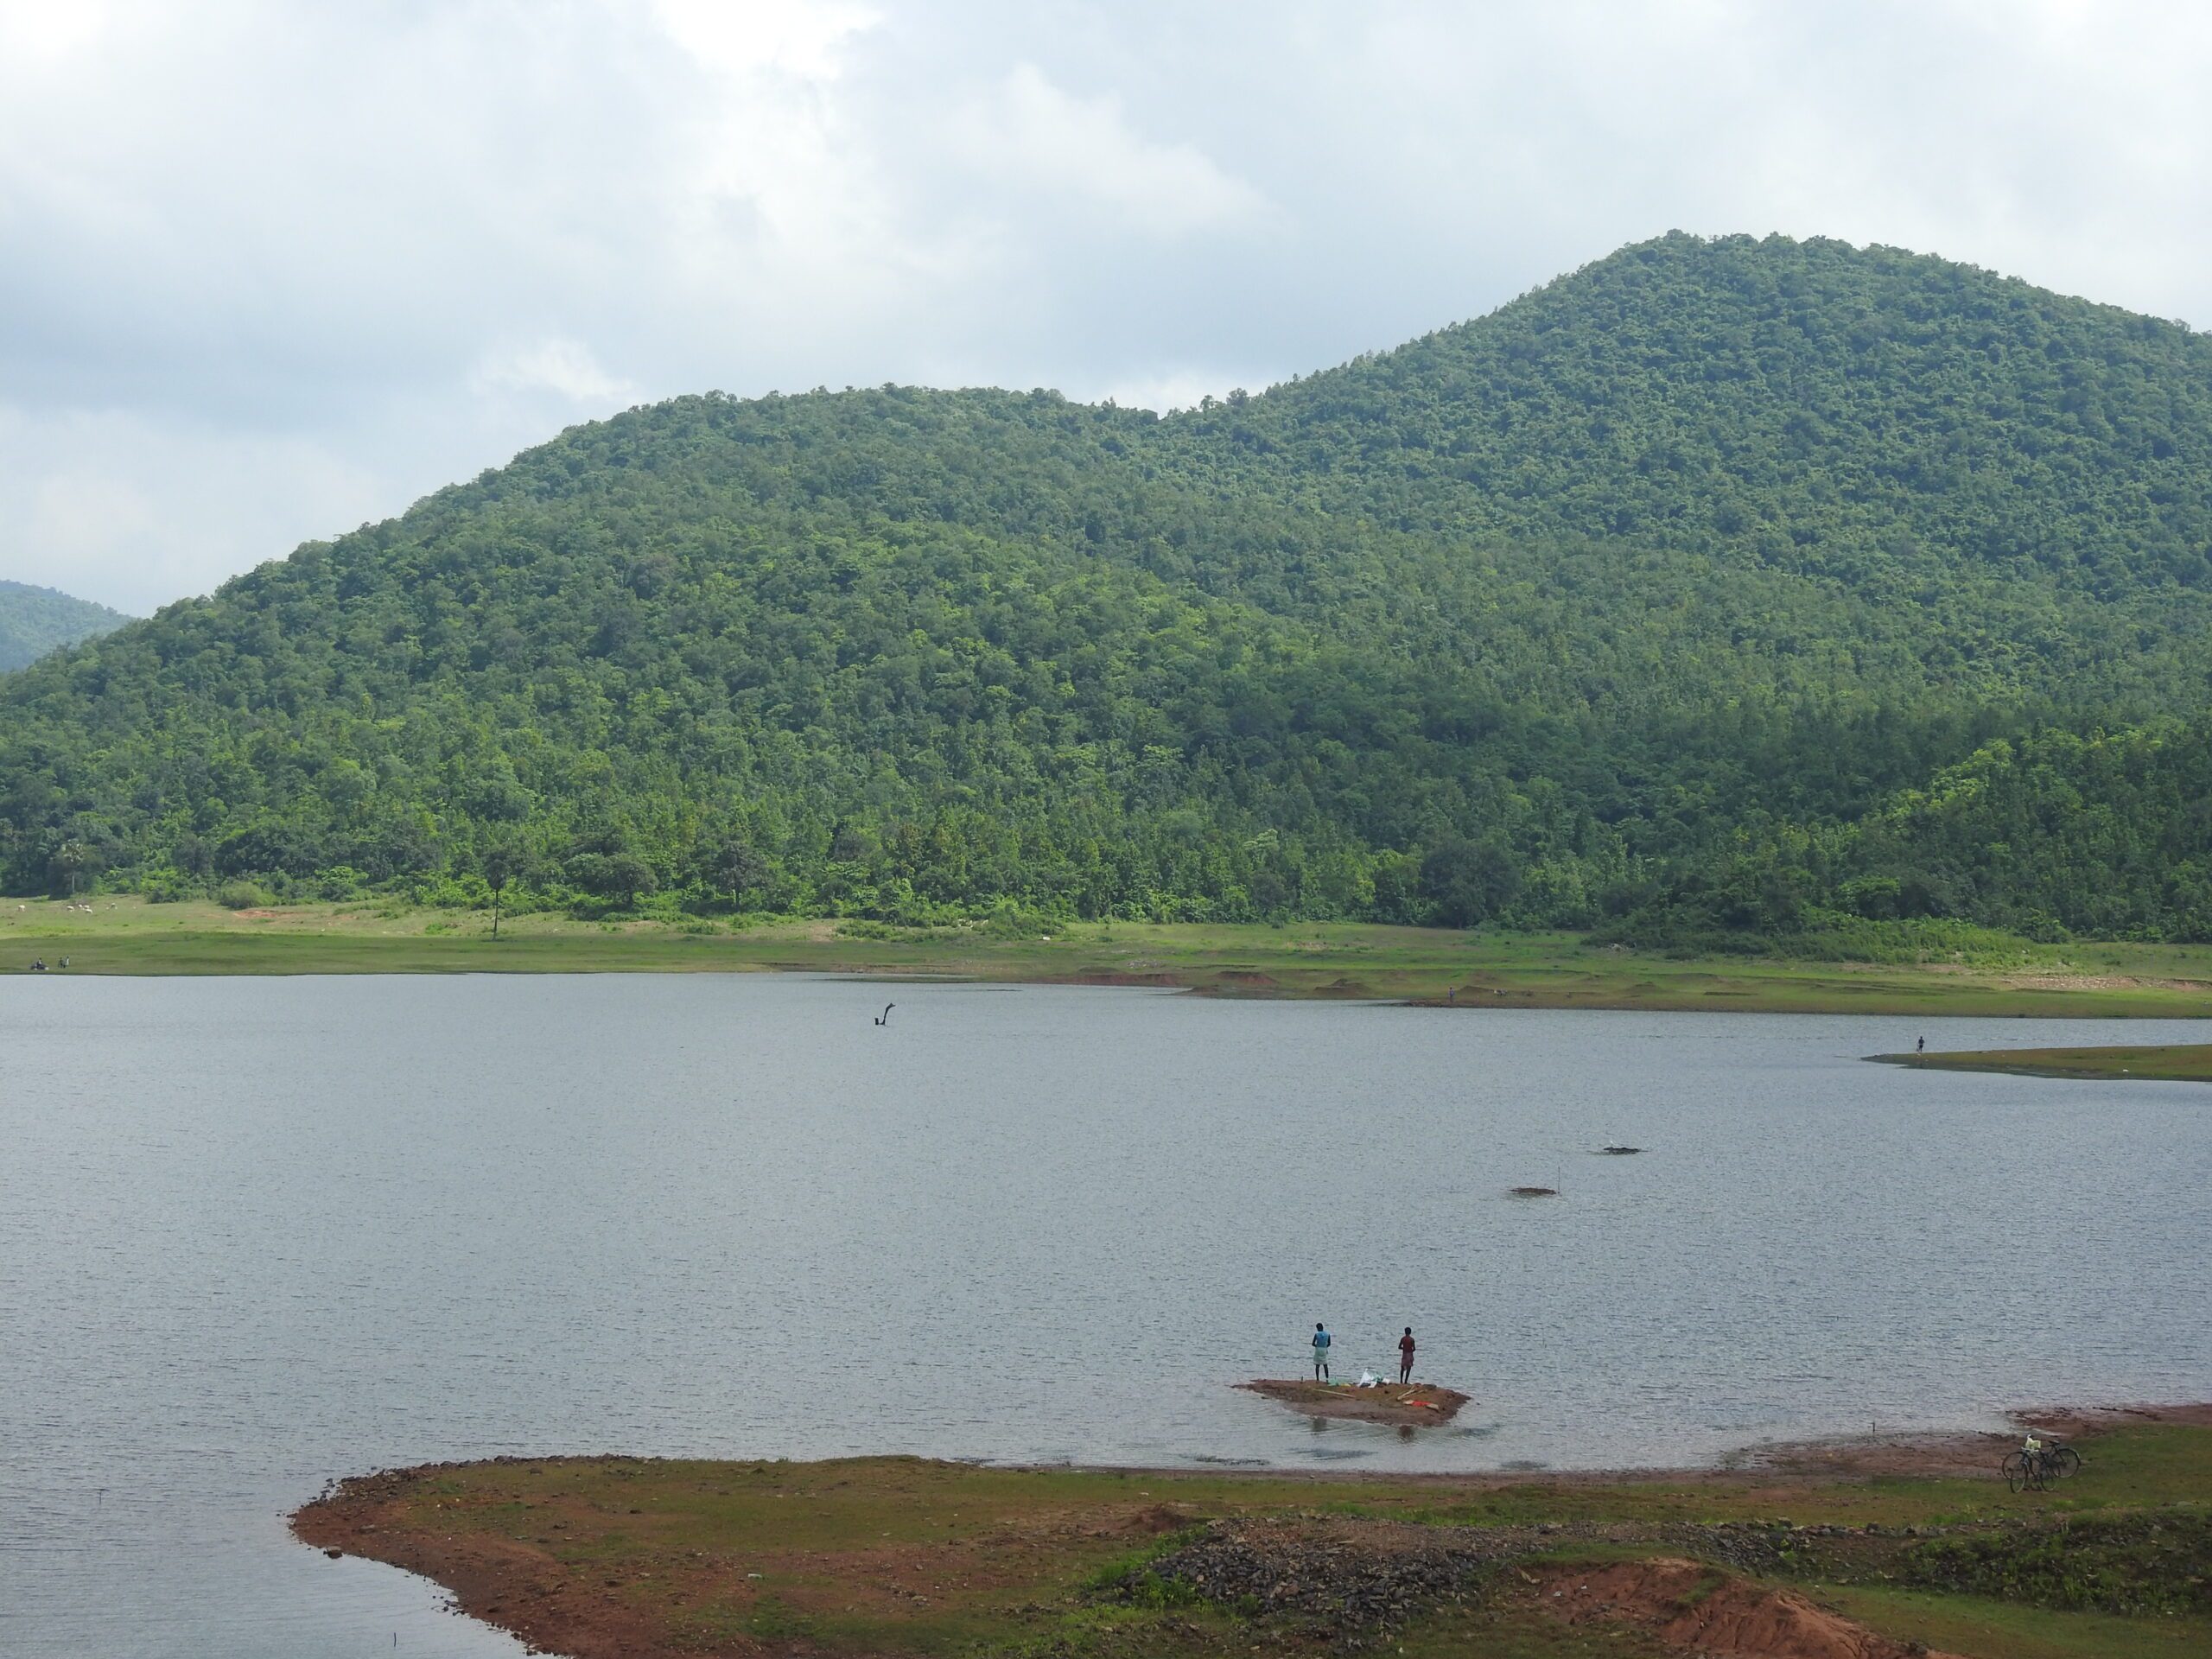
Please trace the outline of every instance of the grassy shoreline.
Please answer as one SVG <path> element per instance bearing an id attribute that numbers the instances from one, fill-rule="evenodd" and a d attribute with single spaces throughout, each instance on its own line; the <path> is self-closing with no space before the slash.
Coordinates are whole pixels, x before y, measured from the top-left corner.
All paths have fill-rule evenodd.
<path id="1" fill-rule="evenodd" d="M 292 1517 L 297 1535 L 329 1554 L 368 1556 L 431 1577 L 467 1611 L 549 1650 L 599 1659 L 706 1654 L 1001 1655 L 1016 1659 L 1372 1652 L 1548 1659 L 1600 1653 L 1655 1659 L 1706 1644 L 1681 1626 L 1686 1603 L 1713 1599 L 1770 1645 L 1713 1640 L 1732 1653 L 1906 1655 L 1916 1641 L 1980 1659 L 2173 1659 L 2212 1643 L 2212 1608 L 2197 1554 L 2212 1534 L 2212 1430 L 2203 1407 L 2066 1424 L 2085 1449 L 2082 1471 L 2050 1491 L 2011 1493 L 1995 1470 L 2012 1436 L 1967 1434 L 1793 1448 L 1745 1469 L 1573 1474 L 1394 1475 L 995 1467 L 883 1456 L 812 1462 L 524 1457 L 392 1471 L 341 1482 Z M 1864 1643 L 1847 1648 L 1790 1644 L 1841 1619 Z M 1623 1592 L 1576 1604 L 1576 1589 L 1603 1573 Z"/>
<path id="2" fill-rule="evenodd" d="M 1867 1057 L 1874 1061 L 1914 1068 L 1980 1071 L 2043 1077 L 2115 1080 L 2212 1082 L 2212 1045 L 2157 1045 L 2010 1049 L 1887 1054 Z"/>
<path id="3" fill-rule="evenodd" d="M 1147 985 L 1221 995 L 1395 1001 L 1460 1007 L 1529 1007 L 2040 1017 L 2212 1017 L 2212 948 L 2116 944 L 2025 948 L 2018 962 L 1875 964 L 1750 958 L 1679 958 L 1589 944 L 1573 934 L 1503 935 L 1351 924 L 1253 925 L 1071 924 L 1035 938 L 994 938 L 979 931 L 938 930 L 883 938 L 890 930 L 823 921 L 598 923 L 537 914 L 508 918 L 495 940 L 484 912 L 404 911 L 372 904 L 302 906 L 247 911 L 102 896 L 82 906 L 52 901 L 0 901 L 0 972 L 22 973 L 37 958 L 72 973 L 134 976 L 483 972 L 812 971 L 1017 982 Z"/>

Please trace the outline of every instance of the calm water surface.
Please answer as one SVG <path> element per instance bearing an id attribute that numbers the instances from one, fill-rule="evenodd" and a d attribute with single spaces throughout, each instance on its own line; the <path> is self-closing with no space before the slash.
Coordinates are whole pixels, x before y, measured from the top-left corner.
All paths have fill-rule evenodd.
<path id="1" fill-rule="evenodd" d="M 816 978 L 671 976 L 0 981 L 0 1654 L 294 1658 L 517 1654 L 507 1640 L 444 1611 L 434 1587 L 372 1563 L 334 1562 L 288 1541 L 280 1516 L 334 1475 L 423 1459 L 562 1452 L 809 1456 L 894 1450 L 977 1458 L 1169 1463 L 1218 1459 L 1383 1470 L 1676 1462 L 1777 1435 L 1986 1420 L 2004 1402 L 2211 1395 L 2212 1089 L 1947 1075 L 1863 1065 L 1857 1056 L 1910 1046 L 2207 1039 L 2204 1024 L 1524 1013 L 1212 1001 L 1138 991 L 861 984 Z M 1424 1371 L 1476 1393 L 1459 1426 L 1411 1441 L 1357 1424 L 1318 1428 L 1225 1385 L 1301 1369 L 1315 1319 L 1336 1331 L 1340 1369 L 1390 1363 L 1398 1327 L 1416 1326 Z M 1519 1183 L 1560 1184 L 1560 1200 L 1507 1198 Z M 1650 1148 L 1632 1160 L 1589 1155 L 1621 1139 Z"/>

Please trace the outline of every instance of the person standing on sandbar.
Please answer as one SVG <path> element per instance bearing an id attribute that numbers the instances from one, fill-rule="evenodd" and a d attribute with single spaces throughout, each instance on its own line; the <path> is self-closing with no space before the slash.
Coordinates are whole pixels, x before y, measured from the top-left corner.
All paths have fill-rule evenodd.
<path id="1" fill-rule="evenodd" d="M 1402 1386 L 1409 1382 L 1416 1345 L 1412 1330 L 1410 1326 L 1405 1328 L 1398 1346 L 1400 1355 L 1399 1382 Z"/>
<path id="2" fill-rule="evenodd" d="M 1329 1355 L 1332 1339 L 1324 1325 L 1317 1321 L 1312 1344 L 1315 1377 L 1317 1381 L 1329 1381 Z"/>

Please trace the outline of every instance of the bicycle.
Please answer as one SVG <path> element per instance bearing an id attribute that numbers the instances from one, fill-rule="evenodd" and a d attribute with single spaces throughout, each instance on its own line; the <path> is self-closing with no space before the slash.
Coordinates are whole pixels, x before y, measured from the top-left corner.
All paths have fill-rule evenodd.
<path id="1" fill-rule="evenodd" d="M 2078 1472 L 2082 1462 L 2078 1452 L 2068 1445 L 2027 1436 L 2023 1446 L 2007 1454 L 2001 1467 L 2011 1492 L 2047 1490 L 2051 1484 Z"/>

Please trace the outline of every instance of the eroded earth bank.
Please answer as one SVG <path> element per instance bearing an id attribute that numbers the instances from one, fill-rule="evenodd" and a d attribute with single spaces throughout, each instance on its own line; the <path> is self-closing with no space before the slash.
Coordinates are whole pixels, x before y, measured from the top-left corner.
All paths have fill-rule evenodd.
<path id="1" fill-rule="evenodd" d="M 2081 1471 L 2043 1491 L 2010 1492 L 1996 1467 L 2015 1435 L 1926 1435 L 1760 1448 L 1717 1469 L 1611 1474 L 1316 1478 L 1295 1475 L 988 1467 L 897 1458 L 756 1463 L 591 1458 L 424 1465 L 344 1480 L 294 1517 L 299 1537 L 333 1554 L 367 1555 L 432 1577 L 470 1614 L 576 1659 L 769 1654 L 1226 1655 L 1230 1654 L 1737 1655 L 1790 1659 L 1891 1659 L 1930 1652 L 1982 1659 L 2202 1655 L 2212 1640 L 2212 1407 L 2024 1414 L 2023 1424 L 2072 1439 L 2084 1454 Z"/>

